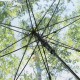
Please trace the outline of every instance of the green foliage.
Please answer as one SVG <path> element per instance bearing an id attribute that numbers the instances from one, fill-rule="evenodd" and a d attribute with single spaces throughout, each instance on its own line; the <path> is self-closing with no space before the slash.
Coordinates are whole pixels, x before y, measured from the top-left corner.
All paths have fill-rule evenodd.
<path id="1" fill-rule="evenodd" d="M 47 23 L 48 23 L 50 19 L 52 14 L 53 14 L 55 9 L 56 3 L 54 5 L 49 11 L 45 17 L 41 22 L 38 27 L 37 32 L 38 33 L 40 34 L 45 31 L 44 36 L 47 35 L 46 37 L 43 38 L 48 41 L 49 45 L 54 49 L 55 49 L 56 53 L 67 63 L 76 64 L 76 62 L 79 62 L 79 59 L 77 59 L 79 55 L 79 53 L 69 49 L 66 49 L 69 47 L 63 47 L 63 44 L 59 43 L 61 42 L 79 49 L 80 45 L 80 29 L 79 24 L 80 26 L 80 20 L 73 25 L 67 27 L 71 27 L 66 30 L 68 31 L 63 31 L 63 32 L 60 36 L 61 31 L 59 31 L 56 33 L 52 33 L 52 32 L 57 30 L 61 28 L 69 23 L 76 19 L 73 19 L 68 21 L 62 22 L 64 23 L 56 24 L 56 23 L 62 20 L 69 18 L 71 16 L 64 15 L 64 13 L 62 17 L 62 13 L 66 12 L 67 15 L 67 12 L 65 11 L 66 7 L 64 4 L 64 0 L 61 0 L 61 1 L 55 12 L 51 21 L 49 25 L 48 26 Z M 17 18 L 20 20 L 19 24 L 19 28 L 22 28 L 26 30 L 21 30 L 23 32 L 27 34 L 30 34 L 31 30 L 32 30 L 30 20 L 29 14 L 27 10 L 26 1 L 27 0 L 15 0 L 12 2 L 0 2 L 0 24 L 2 23 L 7 24 L 11 24 L 13 20 Z M 48 80 L 48 77 L 47 77 L 45 68 L 44 63 L 41 56 L 42 53 L 44 60 L 45 58 L 45 54 L 44 56 L 43 48 L 39 42 L 39 44 L 40 50 L 39 51 L 38 46 L 36 49 L 30 63 L 29 62 L 29 66 L 33 69 L 34 73 L 32 74 L 33 73 L 28 74 L 28 72 L 23 73 L 20 77 L 21 80 L 38 80 L 39 78 L 42 79 L 42 77 L 45 77 L 46 80 Z M 17 54 L 18 55 L 14 54 L 8 55 L 2 58 L 0 58 L 0 80 L 13 80 L 14 76 L 18 66 L 19 62 L 21 58 L 20 58 L 15 56 L 19 55 L 21 57 L 21 54 L 20 54 L 16 52 Z M 0 50 L 2 50 L 9 46 L 11 44 L 15 42 L 19 35 L 16 37 L 15 38 L 16 33 L 13 30 L 7 29 L 12 27 L 8 26 L 0 25 Z M 56 74 L 57 73 L 61 73 L 60 72 L 65 70 L 65 68 L 62 63 L 59 62 L 59 60 L 57 60 L 55 56 L 52 56 L 45 48 L 45 51 L 47 59 L 49 65 L 50 71 L 52 75 L 52 79 L 54 80 L 56 79 L 54 79 L 57 74 Z M 38 10 L 36 10 L 34 13 L 35 18 L 37 23 L 37 25 L 42 18 L 44 16 L 42 15 L 46 12 L 47 8 L 45 7 L 50 6 L 46 4 L 52 0 L 45 0 L 46 3 L 43 8 L 41 5 L 39 5 L 40 0 L 29 0 L 33 9 L 37 7 L 33 7 L 35 6 L 39 7 L 37 9 L 39 9 L 40 8 L 39 12 Z M 16 44 L 12 46 L 4 51 L 0 53 L 0 56 L 8 53 L 15 50 L 18 47 L 23 47 L 21 46 L 27 45 L 30 39 L 30 35 L 28 35 L 21 41 L 20 42 L 19 46 Z M 36 44 L 36 43 L 33 42 L 38 39 L 33 36 L 32 40 L 30 41 L 34 43 L 29 45 L 26 53 L 28 53 L 27 56 L 28 57 L 25 57 L 23 62 L 20 68 L 21 71 L 21 69 L 29 58 L 30 55 L 34 48 Z M 20 38 L 21 38 L 26 35 L 23 34 L 20 34 Z M 74 17 L 75 13 L 79 12 L 79 10 L 76 12 L 74 10 L 73 14 Z M 67 0 L 68 3 L 72 2 L 70 1 L 72 0 Z M 36 27 L 35 24 L 33 27 L 35 28 Z M 47 26 L 47 28 L 45 28 L 46 24 Z M 56 44 L 49 43 L 52 42 Z M 34 25 L 33 19 L 32 20 L 32 21 Z M 25 49 L 21 50 L 23 52 L 24 50 Z M 17 29 L 15 30 L 19 30 L 20 29 Z M 41 50 L 41 53 L 39 52 Z M 55 71 L 57 72 L 55 73 L 54 70 Z M 24 19 L 22 18 L 25 17 Z M 15 23 L 17 26 L 16 22 Z M 7 27 L 9 28 L 4 28 Z M 77 58 L 74 57 L 76 56 Z M 48 35 L 46 34 L 50 34 Z M 32 17 L 32 14 L 31 15 Z M 25 16 L 26 15 L 28 16 Z"/>

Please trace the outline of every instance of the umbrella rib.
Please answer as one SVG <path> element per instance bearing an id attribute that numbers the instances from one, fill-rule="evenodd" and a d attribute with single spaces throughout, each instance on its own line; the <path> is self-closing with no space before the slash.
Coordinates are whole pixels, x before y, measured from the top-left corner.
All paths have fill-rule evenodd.
<path id="1" fill-rule="evenodd" d="M 9 27 L 7 27 L 4 25 L 1 26 L 4 27 L 8 29 L 12 30 L 16 32 L 21 33 L 26 35 L 26 33 L 18 31 L 18 30 L 13 29 Z"/>
<path id="2" fill-rule="evenodd" d="M 51 35 L 49 34 L 58 33 L 56 32 L 60 31 L 65 28 L 77 21 L 80 20 L 80 18 L 78 19 L 77 19 L 72 22 L 71 22 L 65 26 L 59 29 L 52 32 L 48 34 L 43 36 L 44 37 Z"/>
<path id="3" fill-rule="evenodd" d="M 51 74 L 50 76 L 49 71 L 47 67 L 44 59 L 39 46 L 38 47 L 39 51 L 42 58 L 43 62 L 44 65 L 49 78 L 49 80 L 51 80 Z"/>
<path id="4" fill-rule="evenodd" d="M 56 0 L 52 0 L 54 1 L 52 3 L 43 16 L 40 20 L 35 29 L 38 29 L 38 27 L 44 18 L 45 16 L 53 5 Z"/>
<path id="5" fill-rule="evenodd" d="M 15 52 L 27 46 L 28 45 L 24 45 L 24 46 L 15 50 L 5 54 L 1 55 L 0 58 L 1 58 L 8 55 L 13 53 L 14 52 Z M 31 44 L 35 42 L 34 40 L 33 42 L 29 43 Z"/>
<path id="6" fill-rule="evenodd" d="M 30 13 L 28 2 L 28 0 L 26 0 L 26 5 L 28 9 L 28 12 L 31 24 L 32 30 L 33 28 L 34 30 L 33 25 Z"/>
<path id="7" fill-rule="evenodd" d="M 26 37 L 22 37 L 22 38 L 18 40 L 13 43 L 2 50 L 0 50 L 0 53 L 4 51 L 18 42 L 27 37 L 25 36 Z"/>
<path id="8" fill-rule="evenodd" d="M 4 23 L 0 23 L 2 25 L 13 27 L 19 29 L 27 31 L 28 31 L 30 30 L 26 30 L 26 29 L 15 26 L 8 24 Z"/>
<path id="9" fill-rule="evenodd" d="M 48 40 L 48 42 L 53 43 L 51 44 L 56 44 L 58 43 L 54 43 L 57 42 L 61 44 L 59 44 L 57 45 L 70 49 L 75 51 L 80 52 L 80 50 L 74 47 L 73 47 L 61 42 L 50 38 L 50 40 L 54 40 L 56 42 L 51 42 L 51 41 Z"/>
<path id="10" fill-rule="evenodd" d="M 38 42 L 34 49 L 31 55 L 26 63 L 23 68 L 20 72 L 16 79 L 17 80 L 18 80 L 19 76 L 20 76 L 27 65 L 31 59 L 34 54 L 35 50 L 38 45 Z"/>
<path id="11" fill-rule="evenodd" d="M 42 34 L 40 35 L 43 35 L 50 23 L 53 17 L 58 6 L 60 2 L 60 0 L 59 0 L 53 13 L 51 17 L 44 30 Z"/>
<path id="12" fill-rule="evenodd" d="M 31 4 L 29 0 L 27 0 L 29 3 L 29 7 L 30 5 L 31 10 L 34 20 L 36 27 L 37 25 L 36 20 L 34 14 Z"/>
<path id="13" fill-rule="evenodd" d="M 14 77 L 14 80 L 16 79 L 16 76 L 19 70 L 21 64 L 23 60 L 26 53 L 26 51 L 30 42 L 32 38 L 32 36 L 31 36 L 28 43 L 27 44 L 22 57 L 21 59 L 18 67 Z"/>
<path id="14" fill-rule="evenodd" d="M 45 57 L 45 61 L 47 62 L 45 62 L 48 70 L 49 80 L 53 80 L 51 78 L 51 76 L 48 64 L 47 58 L 45 52 L 44 47 L 42 45 L 44 55 Z"/>
<path id="15" fill-rule="evenodd" d="M 77 21 L 80 20 L 80 18 L 78 19 L 77 19 L 65 26 L 53 32 L 54 33 L 55 33 L 62 30 L 63 29 L 67 27 Z"/>
<path id="16" fill-rule="evenodd" d="M 49 27 L 53 26 L 54 25 L 56 25 L 69 20 L 79 17 L 80 17 L 80 15 L 73 17 L 60 21 L 57 22 L 52 24 L 52 25 L 48 26 Z M 45 28 L 39 28 L 41 29 L 37 30 L 38 31 L 43 29 Z M 46 26 L 46 27 L 47 27 L 47 26 Z"/>

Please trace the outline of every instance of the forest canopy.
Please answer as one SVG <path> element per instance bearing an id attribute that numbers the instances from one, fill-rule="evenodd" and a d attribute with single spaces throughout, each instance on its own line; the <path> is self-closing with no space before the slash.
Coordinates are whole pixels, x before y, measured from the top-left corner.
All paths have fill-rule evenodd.
<path id="1" fill-rule="evenodd" d="M 2 0 L 4 1 L 0 1 L 0 80 L 80 80 L 80 34 L 79 36 L 80 30 L 80 0 L 12 0 L 8 1 Z"/>

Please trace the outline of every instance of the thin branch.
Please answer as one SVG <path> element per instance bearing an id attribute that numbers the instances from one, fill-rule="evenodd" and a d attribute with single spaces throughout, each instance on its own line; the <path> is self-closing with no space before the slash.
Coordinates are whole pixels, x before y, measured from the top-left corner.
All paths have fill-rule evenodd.
<path id="1" fill-rule="evenodd" d="M 38 42 L 34 49 L 30 57 L 26 63 L 21 71 L 17 77 L 16 80 L 18 80 L 19 76 L 21 75 L 23 71 L 26 67 L 33 55 L 37 46 L 38 46 Z"/>
<path id="2" fill-rule="evenodd" d="M 1 58 L 10 54 L 12 54 L 12 53 L 17 51 L 21 49 L 26 47 L 28 45 L 26 45 L 13 51 L 8 53 L 4 54 L 1 56 L 0 57 Z M 35 42 L 34 40 L 33 42 L 29 43 L 31 44 Z"/>
<path id="3" fill-rule="evenodd" d="M 26 53 L 26 51 L 30 42 L 32 38 L 32 36 L 31 36 L 28 43 L 27 44 L 25 50 L 21 59 L 18 67 L 14 77 L 14 80 L 16 79 L 16 76 L 19 70 L 21 64 L 23 60 Z"/>

